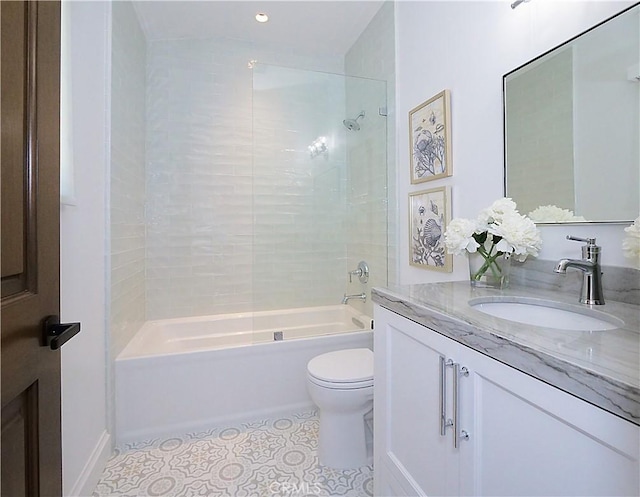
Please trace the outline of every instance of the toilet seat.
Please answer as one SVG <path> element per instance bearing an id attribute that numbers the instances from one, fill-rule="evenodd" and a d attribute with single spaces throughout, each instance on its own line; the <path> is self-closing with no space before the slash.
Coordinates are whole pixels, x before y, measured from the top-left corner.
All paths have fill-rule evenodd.
<path id="1" fill-rule="evenodd" d="M 313 376 L 309 374 L 308 378 L 310 382 L 311 382 L 321 387 L 332 389 L 340 390 L 368 388 L 373 386 L 373 379 L 360 382 L 333 382 L 320 380 Z"/>
<path id="2" fill-rule="evenodd" d="M 318 385 L 326 388 L 341 389 L 354 389 L 370 387 L 373 385 L 373 352 L 367 348 L 334 351 L 319 355 L 310 360 L 307 366 L 309 380 Z"/>

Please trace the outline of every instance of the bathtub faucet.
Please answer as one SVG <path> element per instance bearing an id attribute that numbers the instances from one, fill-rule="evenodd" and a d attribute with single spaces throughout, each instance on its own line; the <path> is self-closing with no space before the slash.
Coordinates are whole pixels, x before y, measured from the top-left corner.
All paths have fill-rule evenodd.
<path id="1" fill-rule="evenodd" d="M 342 304 L 347 304 L 349 300 L 354 299 L 358 300 L 362 300 L 364 303 L 366 300 L 366 295 L 364 292 L 360 294 L 347 295 L 345 294 L 342 300 Z"/>

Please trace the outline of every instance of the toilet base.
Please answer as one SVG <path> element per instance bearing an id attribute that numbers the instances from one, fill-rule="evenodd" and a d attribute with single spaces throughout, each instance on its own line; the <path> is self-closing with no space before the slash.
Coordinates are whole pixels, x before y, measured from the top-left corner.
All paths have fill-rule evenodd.
<path id="1" fill-rule="evenodd" d="M 321 465 L 337 469 L 351 469 L 369 465 L 372 461 L 372 451 L 367 449 L 368 444 L 367 427 L 364 416 L 372 410 L 368 410 L 354 413 L 343 413 L 337 412 L 327 413 L 319 412 L 320 424 L 318 450 L 319 461 Z"/>

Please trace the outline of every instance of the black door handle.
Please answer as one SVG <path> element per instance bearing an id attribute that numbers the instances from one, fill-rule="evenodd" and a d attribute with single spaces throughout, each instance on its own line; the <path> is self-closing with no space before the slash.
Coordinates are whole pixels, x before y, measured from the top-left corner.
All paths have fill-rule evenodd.
<path id="1" fill-rule="evenodd" d="M 52 315 L 45 318 L 43 327 L 45 340 L 47 346 L 54 350 L 58 349 L 71 338 L 80 332 L 81 328 L 81 323 L 77 322 L 73 323 L 59 323 L 59 317 L 55 315 Z"/>

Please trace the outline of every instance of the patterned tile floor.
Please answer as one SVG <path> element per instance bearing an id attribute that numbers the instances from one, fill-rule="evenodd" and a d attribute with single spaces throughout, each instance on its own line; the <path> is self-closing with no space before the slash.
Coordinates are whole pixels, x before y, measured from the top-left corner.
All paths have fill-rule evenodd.
<path id="1" fill-rule="evenodd" d="M 317 439 L 319 422 L 315 411 L 308 411 L 277 419 L 268 419 L 165 439 L 156 439 L 117 448 L 107 465 L 101 479 L 93 493 L 93 497 L 118 496 L 162 496 L 185 497 L 196 496 L 219 497 L 294 497 L 339 496 L 360 497 L 371 496 L 373 492 L 373 473 L 371 465 L 352 470 L 336 470 L 319 465 L 317 455 Z"/>

